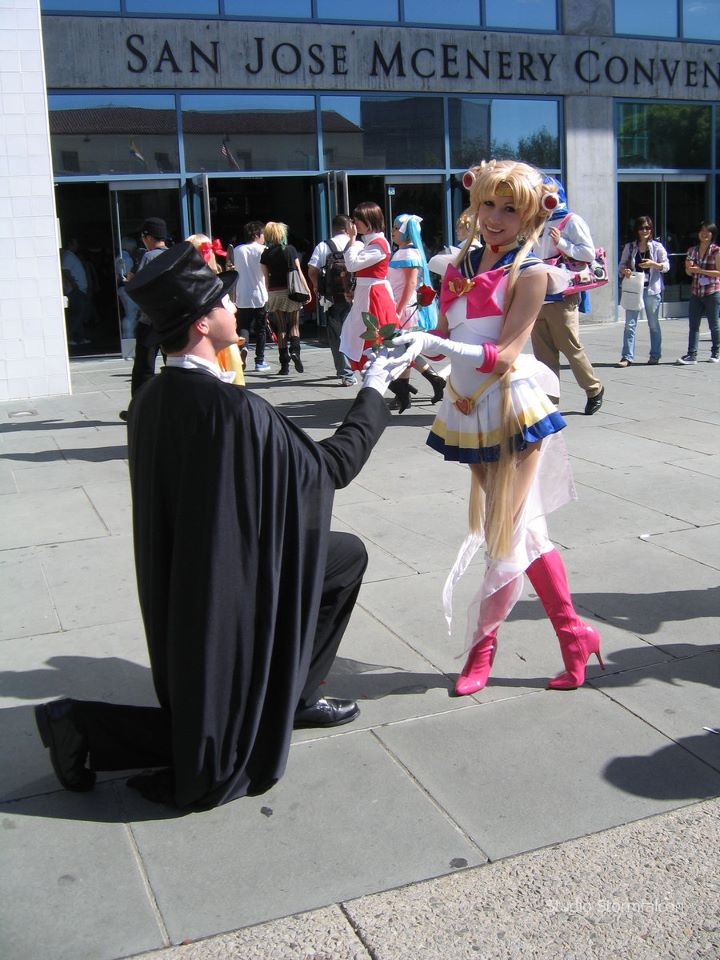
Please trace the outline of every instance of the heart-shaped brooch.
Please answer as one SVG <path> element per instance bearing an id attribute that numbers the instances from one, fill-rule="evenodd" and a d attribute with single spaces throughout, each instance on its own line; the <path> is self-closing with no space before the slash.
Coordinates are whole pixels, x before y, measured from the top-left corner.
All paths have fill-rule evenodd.
<path id="1" fill-rule="evenodd" d="M 459 412 L 467 417 L 471 413 L 475 406 L 475 402 L 472 398 L 462 397 L 456 400 L 454 404 Z"/>

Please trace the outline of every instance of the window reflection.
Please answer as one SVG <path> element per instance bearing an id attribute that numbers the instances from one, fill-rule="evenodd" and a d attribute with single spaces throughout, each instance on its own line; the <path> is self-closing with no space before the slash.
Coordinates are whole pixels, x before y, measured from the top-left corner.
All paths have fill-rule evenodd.
<path id="1" fill-rule="evenodd" d="M 82 12 L 120 12 L 120 0 L 41 0 L 40 6 L 42 12 L 53 11 Z"/>
<path id="2" fill-rule="evenodd" d="M 683 37 L 691 39 L 714 41 L 720 40 L 720 2 L 716 0 L 683 0 Z"/>
<path id="3" fill-rule="evenodd" d="M 322 97 L 321 101 L 325 167 L 333 169 L 430 169 L 444 167 L 442 99 L 429 97 Z"/>
<path id="4" fill-rule="evenodd" d="M 490 27 L 507 27 L 528 30 L 557 30 L 556 5 L 555 0 L 485 0 L 485 24 Z"/>
<path id="5" fill-rule="evenodd" d="M 177 131 L 173 96 L 117 96 L 113 95 L 69 96 L 52 95 L 48 97 L 52 156 L 55 175 L 59 177 L 71 175 L 173 173 L 178 171 Z"/>
<path id="6" fill-rule="evenodd" d="M 466 167 L 492 157 L 523 160 L 546 170 L 560 168 L 560 149 L 558 103 L 553 100 L 515 100 L 450 97 L 448 106 L 451 165 L 456 168 Z"/>
<path id="7" fill-rule="evenodd" d="M 218 15 L 218 0 L 125 0 L 125 12 L 130 13 L 157 14 L 205 14 Z"/>
<path id="8" fill-rule="evenodd" d="M 625 103 L 618 105 L 618 130 L 617 135 L 618 167 L 633 168 L 702 169 L 711 166 L 711 109 L 710 105 Z"/>
<path id="9" fill-rule="evenodd" d="M 439 5 L 436 0 L 405 0 L 404 7 L 404 20 L 411 23 L 426 23 L 448 25 L 466 25 L 475 26 L 480 24 L 480 6 L 478 0 L 455 0 L 454 4 Z"/>
<path id="10" fill-rule="evenodd" d="M 335 19 L 359 22 L 380 22 L 384 21 L 397 22 L 399 18 L 399 14 L 397 0 L 363 0 L 362 4 L 358 4 L 355 0 L 317 0 L 317 15 L 319 20 L 331 20 Z"/>
<path id="11" fill-rule="evenodd" d="M 615 32 L 620 35 L 666 37 L 676 37 L 678 33 L 677 0 L 656 0 L 653 4 L 651 14 L 648 7 L 641 4 L 629 3 L 625 0 L 615 0 Z"/>
<path id="12" fill-rule="evenodd" d="M 256 170 L 314 170 L 318 168 L 315 99 L 311 96 L 214 96 L 185 96 L 181 98 L 186 168 L 191 171 L 234 172 Z"/>
<path id="13" fill-rule="evenodd" d="M 225 0 L 224 10 L 227 15 L 253 17 L 308 18 L 312 16 L 310 0 L 264 0 L 259 7 L 257 0 Z"/>

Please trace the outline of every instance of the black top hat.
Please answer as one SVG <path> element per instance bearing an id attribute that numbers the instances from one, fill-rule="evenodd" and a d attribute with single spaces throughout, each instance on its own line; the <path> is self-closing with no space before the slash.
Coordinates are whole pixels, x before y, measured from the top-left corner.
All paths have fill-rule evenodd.
<path id="1" fill-rule="evenodd" d="M 151 236 L 158 240 L 165 240 L 168 232 L 166 222 L 160 218 L 151 217 L 146 219 L 143 223 L 141 229 L 141 234 Z"/>
<path id="2" fill-rule="evenodd" d="M 232 271 L 218 275 L 209 268 L 202 256 L 190 242 L 182 242 L 156 257 L 140 270 L 125 287 L 128 294 L 140 307 L 149 320 L 155 333 L 155 342 L 162 343 L 180 333 L 194 322 L 208 313 L 223 297 L 238 279 L 237 272 Z"/>

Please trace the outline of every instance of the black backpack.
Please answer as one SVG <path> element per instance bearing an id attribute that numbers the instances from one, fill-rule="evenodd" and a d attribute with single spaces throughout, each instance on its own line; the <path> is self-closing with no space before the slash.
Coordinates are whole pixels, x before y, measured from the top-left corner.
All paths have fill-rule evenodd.
<path id="1" fill-rule="evenodd" d="M 332 302 L 345 301 L 347 293 L 351 293 L 354 286 L 354 277 L 346 268 L 343 251 L 338 248 L 332 239 L 325 241 L 330 251 L 319 276 L 318 287 L 319 295 Z"/>

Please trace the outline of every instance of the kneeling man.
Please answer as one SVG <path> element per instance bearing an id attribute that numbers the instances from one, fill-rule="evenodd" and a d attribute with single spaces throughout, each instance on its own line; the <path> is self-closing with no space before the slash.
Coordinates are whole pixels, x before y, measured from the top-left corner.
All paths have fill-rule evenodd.
<path id="1" fill-rule="evenodd" d="M 215 354 L 236 340 L 235 308 L 227 296 L 236 274 L 215 275 L 190 243 L 182 243 L 155 258 L 125 289 L 146 314 L 167 357 L 167 366 L 136 393 L 128 410 L 128 441 L 137 583 L 158 707 L 143 707 L 64 699 L 36 707 L 36 721 L 58 778 L 68 790 L 91 790 L 97 771 L 150 768 L 127 781 L 147 798 L 183 809 L 205 809 L 270 788 L 284 773 L 293 727 L 332 726 L 352 721 L 360 711 L 354 702 L 319 697 L 319 687 L 331 667 L 357 597 L 368 557 L 357 536 L 329 531 L 334 491 L 347 485 L 361 469 L 389 419 L 382 393 L 408 362 L 383 354 L 366 368 L 364 385 L 335 435 L 316 443 L 258 395 L 225 381 Z"/>

